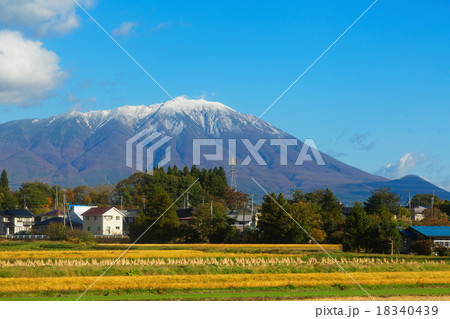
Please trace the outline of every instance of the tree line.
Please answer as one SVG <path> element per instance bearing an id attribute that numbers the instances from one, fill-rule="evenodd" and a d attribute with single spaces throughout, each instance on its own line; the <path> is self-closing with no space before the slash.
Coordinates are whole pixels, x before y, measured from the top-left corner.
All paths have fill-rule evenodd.
<path id="1" fill-rule="evenodd" d="M 70 204 L 105 206 L 114 206 L 125 209 L 140 209 L 141 213 L 130 228 L 130 238 L 137 239 L 143 233 L 140 242 L 208 242 L 221 243 L 242 242 L 243 238 L 232 225 L 236 222 L 229 213 L 248 205 L 248 194 L 229 188 L 225 171 L 222 167 L 211 169 L 199 169 L 195 166 L 179 169 L 175 166 L 166 169 L 155 169 L 152 175 L 138 172 L 114 185 L 82 186 L 64 189 L 56 185 L 51 186 L 41 182 L 28 182 L 21 185 L 20 189 L 15 191 L 10 189 L 6 170 L 2 171 L 0 178 L 0 209 L 26 207 L 36 214 L 54 209 L 57 198 L 61 209 L 63 198 Z M 398 247 L 400 236 L 397 226 L 406 227 L 413 224 L 420 225 L 449 225 L 450 201 L 434 196 L 434 208 L 425 210 L 425 219 L 419 222 L 411 222 L 411 211 L 401 203 L 399 195 L 385 188 L 379 188 L 363 203 L 355 203 L 349 215 L 345 219 L 342 213 L 342 204 L 329 188 L 305 193 L 296 189 L 288 199 L 282 194 L 273 193 L 265 195 L 259 211 L 257 228 L 246 229 L 247 235 L 244 239 L 249 242 L 270 243 L 306 243 L 316 241 L 322 243 L 342 243 L 345 250 L 375 252 L 389 252 Z M 189 224 L 181 223 L 177 215 L 176 207 L 195 207 L 196 211 Z M 412 198 L 413 205 L 430 206 L 432 195 L 418 194 Z M 189 192 L 184 193 L 189 186 Z M 146 231 L 151 225 L 151 231 Z"/>

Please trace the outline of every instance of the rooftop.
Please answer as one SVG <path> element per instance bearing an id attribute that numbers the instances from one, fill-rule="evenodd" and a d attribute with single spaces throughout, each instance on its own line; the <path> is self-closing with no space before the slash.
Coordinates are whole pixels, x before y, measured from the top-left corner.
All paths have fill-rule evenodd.
<path id="1" fill-rule="evenodd" d="M 22 209 L 9 209 L 5 212 L 11 216 L 21 218 L 19 217 L 27 218 L 31 218 L 35 216 L 30 212 L 28 210 Z"/>
<path id="2" fill-rule="evenodd" d="M 95 208 L 92 208 L 83 213 L 82 216 L 94 216 L 103 215 L 108 212 L 112 210 L 114 210 L 118 212 L 123 215 L 123 213 L 118 210 L 114 207 L 99 207 Z"/>
<path id="3" fill-rule="evenodd" d="M 430 237 L 450 237 L 450 226 L 412 226 L 407 229 L 408 231 L 411 229 L 416 231 L 419 232 L 425 236 Z"/>

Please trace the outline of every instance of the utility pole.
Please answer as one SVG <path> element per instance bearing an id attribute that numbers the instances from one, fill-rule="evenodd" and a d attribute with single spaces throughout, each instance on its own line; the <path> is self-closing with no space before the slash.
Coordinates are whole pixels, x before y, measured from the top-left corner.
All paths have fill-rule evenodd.
<path id="1" fill-rule="evenodd" d="M 59 205 L 58 200 L 58 186 L 54 187 L 56 188 L 55 205 L 55 210 L 57 210 Z"/>
<path id="2" fill-rule="evenodd" d="M 144 195 L 143 200 L 143 210 L 147 209 L 146 208 L 146 198 Z"/>
<path id="3" fill-rule="evenodd" d="M 210 210 L 211 220 L 212 222 L 213 214 L 213 201 L 211 201 L 210 206 Z"/>
<path id="4" fill-rule="evenodd" d="M 256 218 L 254 214 L 254 196 L 255 195 L 251 194 L 251 208 L 252 224 L 251 241 L 252 244 L 253 242 L 253 237 L 254 229 L 256 225 Z"/>
<path id="5" fill-rule="evenodd" d="M 210 206 L 210 225 L 212 231 L 213 217 L 213 201 L 211 201 Z"/>
<path id="6" fill-rule="evenodd" d="M 25 193 L 24 198 L 24 209 L 27 209 L 26 201 L 26 197 L 27 197 Z"/>
<path id="7" fill-rule="evenodd" d="M 66 198 L 65 193 L 64 191 L 63 200 L 63 225 L 66 226 Z"/>
<path id="8" fill-rule="evenodd" d="M 236 169 L 235 160 L 233 157 L 231 165 L 231 177 L 230 188 L 232 189 L 237 190 L 236 175 Z"/>
<path id="9" fill-rule="evenodd" d="M 243 209 L 243 243 L 245 243 L 245 216 L 246 204 L 244 204 Z"/>
<path id="10" fill-rule="evenodd" d="M 411 194 L 409 191 L 408 196 L 408 205 L 410 211 L 412 209 L 411 204 Z"/>
<path id="11" fill-rule="evenodd" d="M 123 209 L 123 196 L 121 196 L 121 205 L 120 203 L 121 207 L 121 212 Z"/>
<path id="12" fill-rule="evenodd" d="M 66 212 L 67 213 L 71 230 L 73 230 L 73 226 L 70 214 L 70 212 L 65 209 L 69 207 L 67 207 L 66 196 L 66 189 L 64 189 L 64 193 L 63 197 L 64 201 L 63 205 L 64 217 L 66 216 Z M 64 225 L 65 223 L 65 217 L 64 219 Z"/>
<path id="13" fill-rule="evenodd" d="M 187 198 L 187 207 L 188 209 L 190 205 L 189 202 L 189 191 L 186 192 Z"/>
<path id="14" fill-rule="evenodd" d="M 253 222 L 255 217 L 254 214 L 254 196 L 255 195 L 251 194 L 251 210 L 252 222 Z M 254 224 L 253 227 L 255 226 Z"/>

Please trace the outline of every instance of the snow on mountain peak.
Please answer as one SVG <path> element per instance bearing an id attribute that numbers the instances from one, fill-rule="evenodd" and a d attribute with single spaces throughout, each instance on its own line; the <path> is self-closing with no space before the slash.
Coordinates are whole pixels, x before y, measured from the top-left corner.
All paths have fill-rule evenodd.
<path id="1" fill-rule="evenodd" d="M 138 130 L 144 127 L 152 127 L 156 129 L 160 125 L 174 135 L 179 134 L 192 125 L 197 126 L 197 124 L 210 136 L 219 137 L 226 132 L 236 132 L 245 131 L 247 127 L 252 127 L 258 131 L 280 135 L 284 134 L 279 129 L 263 121 L 258 121 L 254 126 L 253 123 L 256 118 L 252 115 L 241 113 L 221 103 L 209 101 L 202 99 L 189 99 L 183 96 L 171 100 L 146 106 L 147 105 L 127 105 L 108 110 L 104 110 L 90 111 L 82 113 L 78 111 L 73 111 L 47 119 L 46 124 L 51 125 L 57 120 L 70 120 L 89 128 L 94 133 L 112 121 L 118 121 L 133 130 Z"/>
<path id="2" fill-rule="evenodd" d="M 217 102 L 207 101 L 203 99 L 188 99 L 184 96 L 180 96 L 166 102 L 152 105 L 151 104 L 150 108 L 157 108 L 165 113 L 176 113 L 183 112 L 189 114 L 193 112 L 200 112 L 202 113 L 214 111 L 222 111 L 229 112 L 234 110 L 227 106 L 221 103 Z"/>

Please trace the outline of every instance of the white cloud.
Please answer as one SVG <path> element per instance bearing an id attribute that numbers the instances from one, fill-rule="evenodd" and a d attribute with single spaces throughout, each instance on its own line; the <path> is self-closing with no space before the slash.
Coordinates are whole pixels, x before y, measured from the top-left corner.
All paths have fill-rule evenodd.
<path id="1" fill-rule="evenodd" d="M 137 23 L 135 22 L 124 22 L 117 28 L 112 30 L 112 35 L 116 37 L 117 36 L 125 36 L 131 33 L 133 30 L 137 25 Z"/>
<path id="2" fill-rule="evenodd" d="M 72 111 L 84 111 L 88 109 L 94 104 L 96 103 L 97 99 L 96 97 L 89 97 L 84 99 L 80 99 L 71 92 L 70 91 L 67 95 L 67 101 L 72 104 L 73 102 L 73 104 L 70 109 Z"/>
<path id="3" fill-rule="evenodd" d="M 426 162 L 426 157 L 424 153 L 417 153 L 409 152 L 401 156 L 399 160 L 395 164 L 389 163 L 375 173 L 375 174 L 383 176 L 387 178 L 393 179 L 402 177 L 408 174 L 412 169 L 425 162 Z"/>
<path id="4" fill-rule="evenodd" d="M 20 32 L 5 30 L 0 31 L 0 51 L 2 52 L 0 56 L 0 104 L 7 104 L 21 106 L 29 106 L 38 104 L 41 100 L 47 97 L 50 91 L 62 84 L 62 80 L 66 77 L 66 73 L 61 70 L 59 66 L 59 58 L 57 54 L 44 48 L 42 42 L 25 39 Z"/>
<path id="5" fill-rule="evenodd" d="M 80 25 L 79 18 L 76 12 L 76 5 L 73 0 L 18 0 L 10 1 L 0 0 L 0 23 L 7 27 L 18 28 L 30 28 L 35 35 L 42 36 L 57 34 L 64 34 L 69 32 L 76 28 Z M 78 0 L 79 4 L 89 8 L 94 2 L 90 0 Z"/>
<path id="6" fill-rule="evenodd" d="M 156 27 L 151 28 L 151 30 L 155 31 L 157 30 L 169 28 L 173 23 L 173 21 L 169 21 L 167 22 L 162 22 L 155 26 Z"/>

